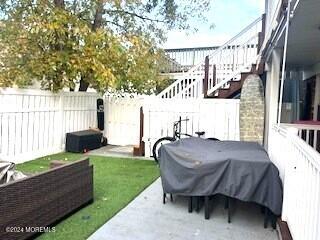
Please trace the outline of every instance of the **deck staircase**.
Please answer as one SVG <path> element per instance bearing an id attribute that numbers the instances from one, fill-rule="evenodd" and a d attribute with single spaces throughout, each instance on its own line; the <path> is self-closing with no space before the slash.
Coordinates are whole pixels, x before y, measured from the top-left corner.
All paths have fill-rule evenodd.
<path id="1" fill-rule="evenodd" d="M 255 64 L 258 58 L 258 54 L 263 38 L 263 33 L 264 17 L 262 16 L 253 22 L 233 38 L 213 52 L 202 61 L 180 76 L 168 87 L 158 94 L 158 97 L 163 98 L 232 98 L 238 94 L 246 76 L 253 72 L 257 73 L 257 68 Z"/>

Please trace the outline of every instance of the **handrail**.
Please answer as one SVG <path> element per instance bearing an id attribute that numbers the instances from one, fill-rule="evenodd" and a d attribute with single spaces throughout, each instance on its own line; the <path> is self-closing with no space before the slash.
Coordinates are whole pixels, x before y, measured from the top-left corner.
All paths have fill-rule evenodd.
<path id="1" fill-rule="evenodd" d="M 278 132 L 282 132 L 287 139 L 302 152 L 306 155 L 310 157 L 310 159 L 309 159 L 313 165 L 317 167 L 320 171 L 320 162 L 315 159 L 319 159 L 320 154 L 313 148 L 309 145 L 302 139 L 297 136 L 299 135 L 292 134 L 289 130 L 288 132 L 288 128 L 285 128 L 285 125 L 281 124 L 280 126 L 276 125 L 273 125 L 273 129 Z"/>
<path id="2" fill-rule="evenodd" d="M 196 80 L 197 81 L 193 81 L 188 87 L 184 89 L 176 95 L 178 96 L 182 96 L 181 97 L 185 94 L 187 94 L 190 89 L 200 83 Z M 202 77 L 200 77 L 200 82 L 202 79 Z M 203 96 L 202 92 L 198 95 L 201 95 L 202 94 Z"/>
<path id="3" fill-rule="evenodd" d="M 239 33 L 224 44 L 217 49 L 210 55 L 209 56 L 209 60 L 218 53 L 226 47 L 230 45 L 233 46 L 230 43 L 239 38 L 239 36 L 243 35 L 245 33 L 249 30 L 259 22 L 262 20 L 262 17 L 260 17 L 255 20 L 255 21 L 250 24 L 244 29 Z M 189 71 L 195 71 L 198 67 L 203 65 L 203 62 L 201 62 L 190 69 Z"/>
<path id="4" fill-rule="evenodd" d="M 189 78 L 188 77 L 188 76 L 192 76 L 192 74 L 188 72 L 184 72 L 186 73 L 184 74 L 180 77 L 178 78 L 180 79 L 177 79 L 166 88 L 159 93 L 158 96 L 162 97 L 165 94 L 171 90 L 177 85 L 177 80 L 180 80 L 180 82 L 182 78 L 185 79 Z"/>
<path id="5" fill-rule="evenodd" d="M 316 150 L 318 151 L 318 132 L 320 132 L 320 125 L 310 124 L 281 124 L 281 126 L 297 130 L 297 135 Z M 309 134 L 314 133 L 311 135 Z"/>
<path id="6" fill-rule="evenodd" d="M 249 65 L 244 66 L 224 80 L 215 85 L 212 89 L 208 90 L 208 95 L 213 93 L 224 86 L 226 84 L 232 79 L 234 78 L 242 72 L 252 64 L 247 64 Z"/>
<path id="7" fill-rule="evenodd" d="M 286 124 L 281 123 L 281 125 L 287 127 L 291 127 L 296 128 L 300 130 L 300 129 L 305 130 L 320 130 L 320 125 L 308 124 L 296 124 L 284 123 Z"/>
<path id="8" fill-rule="evenodd" d="M 209 59 L 213 59 L 216 55 L 221 54 L 227 47 L 232 46 L 239 46 L 241 49 L 240 45 L 243 45 L 243 43 L 237 43 L 231 44 L 237 40 L 246 33 L 253 29 L 253 27 L 259 26 L 257 24 L 262 21 L 262 17 L 259 17 L 245 28 L 239 33 L 224 44 L 217 49 L 211 54 L 209 55 Z M 165 97 L 165 95 L 171 93 L 169 92 L 173 92 L 174 87 L 177 87 L 179 83 L 183 79 L 190 79 L 196 77 L 195 71 L 202 67 L 203 66 L 203 62 L 201 62 L 188 70 L 188 71 L 181 76 L 180 75 L 179 79 L 171 84 L 165 89 L 158 94 L 159 97 Z M 180 92 L 186 92 L 189 88 L 193 81 L 189 84 L 186 85 L 189 85 L 185 87 L 176 95 L 180 95 Z M 198 79 L 197 79 L 194 81 L 202 81 Z M 249 43 L 248 42 L 247 40 L 244 44 L 245 44 Z"/>
<path id="9" fill-rule="evenodd" d="M 208 94 L 211 94 L 216 91 L 222 87 L 230 81 L 230 79 L 233 79 L 234 78 L 242 72 L 247 68 L 251 66 L 250 65 L 253 63 L 247 63 L 249 64 L 245 65 L 241 68 L 240 68 L 232 74 L 227 78 L 224 80 L 215 85 L 213 88 L 208 90 Z M 258 54 L 252 61 L 252 62 L 256 62 L 257 58 L 258 60 Z"/>

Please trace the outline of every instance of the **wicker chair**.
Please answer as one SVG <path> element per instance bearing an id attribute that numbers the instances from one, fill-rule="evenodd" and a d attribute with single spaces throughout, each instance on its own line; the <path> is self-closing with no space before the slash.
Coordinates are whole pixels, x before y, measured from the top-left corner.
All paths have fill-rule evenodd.
<path id="1" fill-rule="evenodd" d="M 39 174 L 35 175 L 16 181 L 0 185 L 0 210 L 1 214 L 0 221 L 0 239 L 4 239 L 8 240 L 15 239 L 25 239 L 39 233 L 36 229 L 50 226 L 81 207 L 93 201 L 93 166 L 89 165 L 89 159 L 86 158 L 79 161 L 63 165 Z"/>

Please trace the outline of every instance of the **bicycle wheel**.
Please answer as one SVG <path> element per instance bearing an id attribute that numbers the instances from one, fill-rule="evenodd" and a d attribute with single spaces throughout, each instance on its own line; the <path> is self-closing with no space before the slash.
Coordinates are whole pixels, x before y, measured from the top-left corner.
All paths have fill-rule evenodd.
<path id="1" fill-rule="evenodd" d="M 158 139 L 153 146 L 152 151 L 153 157 L 155 160 L 157 164 L 158 162 L 158 151 L 161 146 L 161 145 L 175 141 L 175 138 L 171 137 L 165 137 Z"/>

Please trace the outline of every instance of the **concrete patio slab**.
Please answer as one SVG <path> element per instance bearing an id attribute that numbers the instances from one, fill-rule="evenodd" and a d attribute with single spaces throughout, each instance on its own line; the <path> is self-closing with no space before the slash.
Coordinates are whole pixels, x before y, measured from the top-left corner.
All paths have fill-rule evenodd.
<path id="1" fill-rule="evenodd" d="M 107 146 L 99 148 L 99 149 L 92 150 L 85 154 L 90 155 L 94 155 L 108 157 L 112 157 L 129 158 L 138 159 L 153 160 L 153 158 L 150 158 L 138 156 L 133 156 L 133 145 L 121 146 L 111 145 L 107 145 Z"/>
<path id="2" fill-rule="evenodd" d="M 260 212 L 260 208 L 253 204 L 236 202 L 232 217 L 232 223 L 227 224 L 227 212 L 223 207 L 223 202 L 218 199 L 213 199 L 212 204 L 213 209 L 209 220 L 204 219 L 203 209 L 198 213 L 188 213 L 187 208 L 187 200 L 182 197 L 175 198 L 173 202 L 168 201 L 164 206 L 162 203 L 162 193 L 161 180 L 158 179 L 137 197 L 132 202 L 89 237 L 89 240 L 151 240 L 155 239 L 160 240 L 255 240 L 278 240 L 277 232 L 270 227 L 266 229 L 263 228 L 263 216 Z"/>

